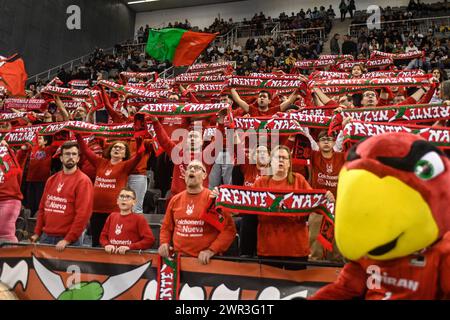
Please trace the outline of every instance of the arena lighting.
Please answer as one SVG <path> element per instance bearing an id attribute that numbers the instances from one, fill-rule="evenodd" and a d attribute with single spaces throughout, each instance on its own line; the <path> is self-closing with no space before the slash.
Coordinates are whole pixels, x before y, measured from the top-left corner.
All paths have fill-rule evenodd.
<path id="1" fill-rule="evenodd" d="M 151 2 L 160 1 L 158 0 L 141 0 L 137 1 L 134 1 L 126 3 L 129 5 L 143 3 Z"/>

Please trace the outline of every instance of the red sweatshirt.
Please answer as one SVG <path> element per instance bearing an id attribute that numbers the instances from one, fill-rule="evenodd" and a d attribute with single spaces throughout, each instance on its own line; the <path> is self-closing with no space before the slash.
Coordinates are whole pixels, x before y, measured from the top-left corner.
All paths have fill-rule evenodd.
<path id="1" fill-rule="evenodd" d="M 312 151 L 311 158 L 311 185 L 313 189 L 325 189 L 331 191 L 336 198 L 337 191 L 338 177 L 342 167 L 345 162 L 345 153 L 333 152 L 332 158 L 328 159 L 323 157 L 321 151 Z"/>
<path id="2" fill-rule="evenodd" d="M 118 211 L 117 203 L 117 197 L 120 192 L 127 184 L 129 175 L 134 169 L 141 159 L 143 154 L 143 150 L 137 153 L 136 156 L 127 161 L 123 161 L 113 165 L 110 160 L 98 156 L 88 148 L 81 136 L 77 135 L 77 140 L 80 146 L 82 153 L 87 159 L 96 169 L 96 176 L 94 184 L 94 205 L 93 212 L 100 213 L 108 213 Z"/>
<path id="3" fill-rule="evenodd" d="M 225 225 L 224 230 L 220 232 L 209 224 L 200 219 L 200 214 L 204 211 L 208 204 L 211 191 L 205 188 L 201 193 L 194 195 L 188 194 L 187 191 L 183 191 L 172 198 L 168 206 L 160 233 L 160 244 L 173 243 L 174 250 L 188 255 L 197 257 L 201 251 L 208 249 L 217 254 L 225 252 L 234 240 L 236 235 L 236 230 L 234 222 L 230 215 L 225 214 Z"/>
<path id="4" fill-rule="evenodd" d="M 113 245 L 117 247 L 126 246 L 130 248 L 130 250 L 146 250 L 151 248 L 155 240 L 151 230 L 144 216 L 132 213 L 128 215 L 122 215 L 119 213 L 113 213 L 108 216 L 100 237 L 100 242 L 102 246 Z"/>
<path id="5" fill-rule="evenodd" d="M 23 196 L 21 192 L 21 186 L 22 176 L 23 172 L 19 164 L 19 163 L 11 149 L 0 146 L 0 201 L 11 200 L 22 200 Z"/>
<path id="6" fill-rule="evenodd" d="M 257 252 L 259 256 L 307 257 L 310 253 L 309 246 L 309 233 L 305 218 L 290 217 L 262 216 L 258 216 L 258 229 Z M 287 179 L 280 181 L 276 181 L 269 176 L 260 177 L 254 184 L 254 188 L 267 188 L 273 190 L 307 190 L 312 189 L 308 183 L 302 175 L 294 173 L 294 184 L 288 184 Z"/>
<path id="7" fill-rule="evenodd" d="M 78 169 L 74 174 L 67 175 L 62 171 L 49 178 L 46 184 L 39 208 L 35 230 L 36 234 L 40 235 L 44 232 L 51 236 L 64 236 L 66 241 L 73 242 L 79 239 L 89 220 L 92 212 L 93 202 L 93 188 L 92 183 L 88 177 Z"/>
<path id="8" fill-rule="evenodd" d="M 450 233 L 446 233 L 442 239 L 420 255 L 410 255 L 406 257 L 385 261 L 378 261 L 367 259 L 362 259 L 356 262 L 351 262 L 346 264 L 335 282 L 320 289 L 311 299 L 316 300 L 341 300 L 362 297 L 369 300 L 394 299 L 407 300 L 412 299 L 425 300 L 450 299 Z M 379 277 L 374 276 L 373 271 L 376 271 Z M 367 283 L 373 284 L 369 289 Z"/>
<path id="9" fill-rule="evenodd" d="M 204 151 L 195 153 L 184 154 L 182 149 L 180 148 L 179 152 L 177 152 L 182 158 L 182 163 L 180 163 L 179 159 L 172 159 L 172 151 L 175 147 L 179 148 L 181 146 L 176 144 L 171 140 L 170 140 L 160 122 L 158 121 L 153 123 L 155 132 L 157 136 L 158 141 L 167 154 L 170 156 L 173 162 L 179 164 L 174 164 L 174 167 L 172 175 L 172 179 L 171 190 L 172 196 L 177 194 L 185 190 L 186 188 L 184 176 L 187 167 L 191 161 L 195 159 L 203 162 L 207 170 L 208 175 L 210 172 L 213 165 L 205 163 L 203 157 L 204 153 L 206 155 L 213 154 L 215 144 L 212 143 L 207 146 Z M 207 188 L 208 186 L 208 179 L 204 179 L 203 186 Z"/>

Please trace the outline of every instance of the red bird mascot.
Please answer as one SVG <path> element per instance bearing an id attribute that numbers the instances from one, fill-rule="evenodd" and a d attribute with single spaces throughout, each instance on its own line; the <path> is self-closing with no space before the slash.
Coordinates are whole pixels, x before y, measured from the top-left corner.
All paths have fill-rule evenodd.
<path id="1" fill-rule="evenodd" d="M 398 133 L 390 133 L 370 138 L 352 148 L 349 152 L 347 162 L 340 173 L 336 205 L 335 234 L 336 242 L 341 254 L 351 262 L 346 264 L 335 282 L 320 289 L 311 299 L 351 299 L 355 298 L 374 299 L 445 299 L 450 297 L 450 161 L 441 151 L 420 137 L 412 134 Z"/>

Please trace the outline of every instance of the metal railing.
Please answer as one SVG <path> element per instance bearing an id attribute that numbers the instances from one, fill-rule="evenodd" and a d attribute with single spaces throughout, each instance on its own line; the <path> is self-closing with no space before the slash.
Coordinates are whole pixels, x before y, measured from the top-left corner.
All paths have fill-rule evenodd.
<path id="1" fill-rule="evenodd" d="M 36 82 L 39 80 L 49 80 L 56 76 L 62 68 L 67 69 L 72 71 L 76 67 L 80 66 L 84 63 L 89 61 L 93 54 L 93 52 L 67 62 L 40 73 L 34 75 L 28 78 L 26 82 L 32 82 L 32 81 Z M 105 54 L 112 54 L 116 51 L 114 47 L 112 48 L 104 49 L 103 52 Z"/>
<path id="2" fill-rule="evenodd" d="M 168 79 L 173 78 L 175 75 L 175 68 L 172 66 L 164 71 L 158 76 L 159 78 Z"/>
<path id="3" fill-rule="evenodd" d="M 316 28 L 297 29 L 289 30 L 284 30 L 274 31 L 273 38 L 275 39 L 279 39 L 284 35 L 290 35 L 295 34 L 297 39 L 298 44 L 299 43 L 306 43 L 315 38 L 324 41 L 326 36 L 325 29 L 324 27 L 320 27 Z"/>
<path id="4" fill-rule="evenodd" d="M 438 28 L 442 26 L 450 26 L 450 16 L 444 16 L 440 17 L 434 17 L 403 20 L 386 21 L 380 22 L 380 29 L 384 29 L 384 27 L 395 28 L 400 34 L 407 30 L 412 33 L 415 28 L 421 33 L 426 33 L 431 27 L 435 31 L 439 32 Z M 362 23 L 358 24 L 353 24 L 349 26 L 348 32 L 351 36 L 356 37 L 363 31 L 367 34 L 368 30 L 367 23 Z"/>
<path id="5" fill-rule="evenodd" d="M 273 39 L 276 39 L 277 35 L 277 32 L 280 32 L 281 28 L 281 24 L 279 23 L 278 22 L 272 30 L 271 29 L 271 34 Z"/>
<path id="6" fill-rule="evenodd" d="M 255 24 L 250 24 L 238 23 L 236 27 L 237 31 L 237 38 L 261 37 L 266 36 L 270 36 L 272 35 L 272 31 L 281 23 L 277 22 L 267 22 L 263 24 L 263 28 L 257 28 L 256 29 Z"/>
<path id="7" fill-rule="evenodd" d="M 211 45 L 214 46 L 219 44 L 220 43 L 224 44 L 223 45 L 232 47 L 237 41 L 238 36 L 237 27 L 234 27 L 234 28 L 224 35 L 218 36 Z"/>

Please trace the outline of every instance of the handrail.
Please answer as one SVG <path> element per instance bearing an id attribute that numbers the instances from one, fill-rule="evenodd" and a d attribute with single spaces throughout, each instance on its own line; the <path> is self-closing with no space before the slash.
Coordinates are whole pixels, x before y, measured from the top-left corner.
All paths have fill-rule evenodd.
<path id="1" fill-rule="evenodd" d="M 417 18 L 414 19 L 400 20 L 384 21 L 380 22 L 380 25 L 386 24 L 399 23 L 412 23 L 422 21 L 426 21 L 426 22 L 434 20 L 440 20 L 449 19 L 450 21 L 450 16 L 441 16 L 437 17 Z M 355 28 L 358 27 L 367 26 L 367 23 L 360 23 L 358 24 L 350 24 L 348 31 L 348 34 L 351 34 L 351 29 L 355 27 Z"/>
<path id="2" fill-rule="evenodd" d="M 277 22 L 275 26 L 271 31 L 272 38 L 276 39 L 276 35 L 278 31 L 279 32 L 281 28 L 281 23 L 279 22 Z"/>
<path id="3" fill-rule="evenodd" d="M 440 16 L 436 17 L 418 18 L 413 19 L 401 20 L 383 21 L 379 23 L 381 24 L 394 23 L 399 22 L 403 23 L 407 22 L 411 22 L 415 21 L 424 20 L 443 19 L 445 19 L 450 18 L 450 16 Z M 355 26 L 363 26 L 368 24 L 366 23 L 362 23 L 360 24 L 351 24 L 350 27 Z"/>
<path id="4" fill-rule="evenodd" d="M 165 70 L 160 74 L 159 73 L 159 78 L 167 79 L 168 78 L 172 78 L 174 76 L 174 72 L 175 70 L 173 66 L 171 66 L 171 67 Z M 168 73 L 171 72 L 171 74 Z"/>
<path id="5" fill-rule="evenodd" d="M 324 261 L 289 261 L 278 259 L 254 258 L 248 258 L 228 256 L 215 256 L 211 259 L 226 261 L 245 262 L 262 264 L 267 263 L 274 263 L 288 265 L 306 266 L 317 267 L 329 267 L 340 268 L 345 265 L 342 263 L 335 262 L 323 260 Z M 23 247 L 31 246 L 50 247 L 56 247 L 53 245 L 44 244 L 24 243 L 25 242 L 13 243 L 5 242 L 0 244 L 0 249 L 4 247 L 18 246 Z M 145 253 L 150 254 L 158 254 L 157 250 L 151 249 L 153 250 L 131 250 L 126 253 L 143 254 Z M 104 248 L 80 247 L 68 246 L 67 248 L 84 250 L 88 249 L 98 251 L 104 251 Z"/>
<path id="6" fill-rule="evenodd" d="M 279 33 L 284 33 L 293 32 L 302 31 L 319 30 L 323 30 L 326 28 L 322 27 L 316 27 L 314 28 L 305 28 L 295 29 L 291 29 L 276 31 Z"/>
<path id="7" fill-rule="evenodd" d="M 303 38 L 303 40 L 307 40 L 309 39 L 305 36 L 308 36 L 308 33 L 312 31 L 315 32 L 315 31 L 319 31 L 318 39 L 324 39 L 325 37 L 325 28 L 323 27 L 316 27 L 314 28 L 305 28 L 297 29 L 285 30 L 275 31 L 275 38 L 278 39 L 280 34 L 286 34 L 294 32 L 300 32 L 302 33 L 301 38 Z"/>

